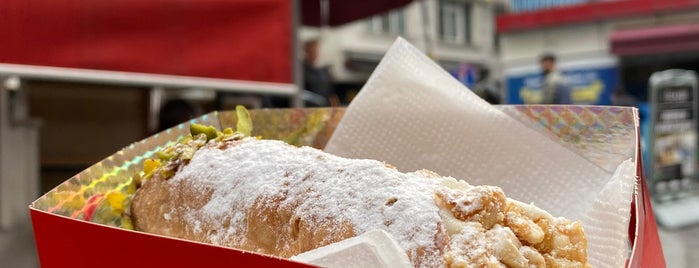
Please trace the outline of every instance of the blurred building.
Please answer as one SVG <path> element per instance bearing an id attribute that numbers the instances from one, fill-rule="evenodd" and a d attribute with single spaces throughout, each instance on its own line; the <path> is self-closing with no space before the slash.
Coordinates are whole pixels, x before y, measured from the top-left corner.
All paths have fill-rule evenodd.
<path id="1" fill-rule="evenodd" d="M 558 55 L 558 65 L 572 88 L 572 98 L 576 103 L 599 104 L 611 104 L 612 95 L 615 90 L 628 92 L 641 102 L 647 100 L 648 79 L 653 72 L 670 68 L 699 69 L 699 2 L 673 0 L 509 0 L 507 12 L 497 16 L 497 27 L 501 48 L 500 52 L 507 85 L 507 102 L 512 103 L 534 103 L 538 101 L 541 78 L 539 66 L 539 56 L 544 52 L 551 52 Z"/>
<path id="2" fill-rule="evenodd" d="M 500 75 L 496 51 L 495 24 L 496 9 L 502 7 L 502 1 L 474 0 L 426 0 L 412 2 L 406 6 L 384 14 L 332 28 L 302 28 L 301 33 L 301 41 L 313 38 L 320 38 L 320 64 L 329 65 L 337 88 L 340 92 L 351 97 L 366 81 L 386 51 L 397 37 L 401 36 L 425 52 L 443 67 L 468 86 L 474 86 L 482 70 L 488 70 L 493 78 Z"/>

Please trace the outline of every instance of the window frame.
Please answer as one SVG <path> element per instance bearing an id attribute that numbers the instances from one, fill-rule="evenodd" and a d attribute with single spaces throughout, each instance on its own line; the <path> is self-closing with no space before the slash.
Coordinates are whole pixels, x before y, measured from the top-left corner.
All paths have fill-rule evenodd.
<path id="1" fill-rule="evenodd" d="M 472 43 L 471 42 L 472 7 L 471 3 L 467 2 L 450 0 L 440 0 L 438 4 L 439 26 L 438 34 L 440 40 L 446 43 L 463 45 Z"/>
<path id="2" fill-rule="evenodd" d="M 375 34 L 401 35 L 405 35 L 405 15 L 403 9 L 394 10 L 378 15 L 371 17 L 368 21 L 368 31 Z"/>

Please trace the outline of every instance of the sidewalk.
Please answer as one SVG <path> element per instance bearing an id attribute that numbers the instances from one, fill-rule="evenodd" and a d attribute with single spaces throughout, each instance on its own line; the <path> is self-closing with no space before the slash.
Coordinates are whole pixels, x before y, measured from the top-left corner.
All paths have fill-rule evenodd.
<path id="1" fill-rule="evenodd" d="M 37 258 L 31 222 L 30 221 L 22 222 L 6 230 L 0 231 L 0 262 L 2 267 L 25 268 L 35 268 L 40 266 Z"/>
<path id="2" fill-rule="evenodd" d="M 699 254 L 696 253 L 699 249 L 699 225 L 689 226 L 689 227 L 672 230 L 666 230 L 659 226 L 659 232 L 667 266 L 669 268 L 688 268 L 699 267 Z"/>

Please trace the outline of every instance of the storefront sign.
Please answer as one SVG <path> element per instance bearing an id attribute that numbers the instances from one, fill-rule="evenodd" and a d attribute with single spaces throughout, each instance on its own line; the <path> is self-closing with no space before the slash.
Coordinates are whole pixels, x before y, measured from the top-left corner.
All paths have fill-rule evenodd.
<path id="1" fill-rule="evenodd" d="M 469 88 L 473 88 L 476 84 L 479 79 L 478 68 L 472 64 L 462 63 L 457 66 L 448 69 L 448 72 L 463 84 Z"/>
<path id="2" fill-rule="evenodd" d="M 563 69 L 562 73 L 569 97 L 564 99 L 570 99 L 574 104 L 611 105 L 611 95 L 617 85 L 617 70 L 616 66 L 606 66 L 604 67 L 597 67 L 575 68 Z M 543 98 L 542 90 L 542 86 L 544 78 L 540 71 L 534 71 L 532 72 L 513 75 L 508 75 L 507 80 L 507 103 L 514 104 L 535 104 L 540 103 Z"/>
<path id="3" fill-rule="evenodd" d="M 652 177 L 654 182 L 688 179 L 694 176 L 696 164 L 697 140 L 697 113 L 696 109 L 697 101 L 697 78 L 695 72 L 680 70 L 669 70 L 661 72 L 656 72 L 650 78 L 652 117 L 653 126 L 652 131 Z"/>

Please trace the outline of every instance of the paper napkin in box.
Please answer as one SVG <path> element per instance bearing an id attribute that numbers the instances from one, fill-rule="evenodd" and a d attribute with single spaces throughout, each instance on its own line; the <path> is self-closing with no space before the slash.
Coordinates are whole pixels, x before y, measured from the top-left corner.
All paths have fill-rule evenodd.
<path id="1" fill-rule="evenodd" d="M 587 233 L 589 262 L 595 267 L 622 267 L 628 255 L 628 234 L 629 212 L 635 179 L 635 164 L 631 161 L 612 163 L 619 166 L 615 173 L 606 170 L 485 102 L 474 94 L 408 42 L 399 38 L 387 53 L 364 87 L 350 105 L 325 149 L 329 153 L 352 158 L 367 158 L 385 161 L 405 172 L 426 168 L 447 176 L 463 179 L 473 184 L 499 185 L 509 197 L 526 202 L 531 202 L 555 215 L 580 220 Z"/>

